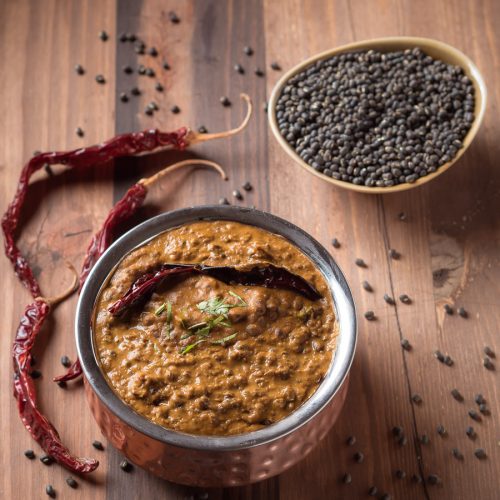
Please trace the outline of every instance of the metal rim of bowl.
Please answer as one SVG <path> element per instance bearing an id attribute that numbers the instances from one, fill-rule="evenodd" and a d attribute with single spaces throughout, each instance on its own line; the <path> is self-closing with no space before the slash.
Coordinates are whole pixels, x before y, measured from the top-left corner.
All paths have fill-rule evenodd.
<path id="1" fill-rule="evenodd" d="M 284 151 L 297 163 L 311 173 L 320 178 L 337 186 L 354 191 L 372 194 L 383 194 L 411 189 L 424 184 L 436 178 L 455 164 L 468 148 L 478 131 L 483 119 L 486 107 L 487 91 L 483 77 L 473 62 L 463 53 L 457 49 L 443 42 L 431 38 L 395 36 L 366 40 L 340 46 L 317 54 L 303 61 L 285 73 L 275 85 L 272 91 L 268 107 L 268 119 L 273 134 Z M 414 183 L 406 183 L 385 187 L 369 187 L 331 178 L 317 171 L 303 160 L 280 134 L 275 112 L 276 104 L 283 88 L 291 77 L 318 61 L 342 53 L 363 50 L 375 49 L 384 51 L 401 50 L 418 47 L 424 51 L 431 49 L 434 53 L 433 58 L 440 59 L 439 55 L 448 57 L 442 61 L 459 65 L 471 80 L 474 86 L 476 103 L 480 95 L 479 106 L 475 106 L 475 114 L 473 123 L 462 142 L 462 146 L 452 160 L 438 167 L 436 171 L 419 178 Z"/>
<path id="2" fill-rule="evenodd" d="M 75 331 L 78 355 L 87 381 L 103 403 L 118 417 L 132 428 L 158 441 L 184 448 L 208 451 L 228 451 L 245 449 L 274 441 L 291 433 L 312 419 L 329 403 L 343 383 L 349 371 L 354 355 L 357 337 L 356 313 L 352 295 L 342 272 L 325 248 L 304 231 L 287 221 L 271 214 L 246 207 L 206 205 L 167 212 L 152 218 L 133 228 L 117 240 L 101 257 L 92 269 L 82 290 L 76 310 Z M 228 436 L 207 436 L 187 434 L 167 429 L 150 421 L 137 413 L 117 396 L 108 383 L 98 364 L 90 327 L 95 300 L 104 281 L 124 255 L 153 237 L 169 229 L 197 220 L 227 220 L 256 226 L 283 236 L 300 248 L 315 264 L 323 274 L 332 294 L 339 330 L 336 351 L 326 376 L 314 394 L 300 407 L 282 420 L 263 429 L 248 433 Z"/>

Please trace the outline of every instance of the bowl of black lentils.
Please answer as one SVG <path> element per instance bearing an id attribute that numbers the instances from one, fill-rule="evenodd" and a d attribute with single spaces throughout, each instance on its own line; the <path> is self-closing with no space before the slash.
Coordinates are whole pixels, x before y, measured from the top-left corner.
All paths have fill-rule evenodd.
<path id="1" fill-rule="evenodd" d="M 313 56 L 288 71 L 274 87 L 269 103 L 269 120 L 272 131 L 281 146 L 298 164 L 319 177 L 338 186 L 365 193 L 383 193 L 406 190 L 426 183 L 449 169 L 467 149 L 480 127 L 486 106 L 486 86 L 480 73 L 471 60 L 457 49 L 436 40 L 412 37 L 388 37 L 349 44 Z"/>

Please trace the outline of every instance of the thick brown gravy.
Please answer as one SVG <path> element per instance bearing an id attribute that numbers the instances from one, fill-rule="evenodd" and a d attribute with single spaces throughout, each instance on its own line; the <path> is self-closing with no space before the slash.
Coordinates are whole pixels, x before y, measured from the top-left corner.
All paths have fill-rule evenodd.
<path id="1" fill-rule="evenodd" d="M 227 221 L 204 221 L 189 224 L 167 231 L 127 255 L 116 268 L 97 299 L 94 328 L 96 350 L 102 369 L 115 392 L 139 414 L 166 428 L 198 435 L 229 435 L 253 431 L 277 422 L 295 410 L 314 393 L 329 367 L 338 333 L 331 296 L 324 278 L 308 257 L 286 239 L 255 227 Z M 251 286 L 227 285 L 208 276 L 193 276 L 183 279 L 166 280 L 143 306 L 136 307 L 121 318 L 113 317 L 106 309 L 127 291 L 134 280 L 163 263 L 202 263 L 208 265 L 240 265 L 273 263 L 301 276 L 315 286 L 323 298 L 313 302 L 292 291 Z M 211 299 L 225 300 L 231 306 L 222 321 L 209 329 L 207 338 L 194 334 L 197 323 L 212 322 L 220 316 L 199 309 L 199 303 Z M 226 337 L 226 342 L 213 343 Z"/>

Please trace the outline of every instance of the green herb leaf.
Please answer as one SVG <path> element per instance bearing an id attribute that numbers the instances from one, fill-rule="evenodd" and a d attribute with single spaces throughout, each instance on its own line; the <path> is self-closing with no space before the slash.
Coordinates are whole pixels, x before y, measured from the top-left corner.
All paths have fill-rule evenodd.
<path id="1" fill-rule="evenodd" d="M 247 307 L 248 305 L 239 295 L 232 291 L 229 291 L 228 293 L 239 300 L 239 302 L 240 302 L 238 306 L 241 307 Z"/>
<path id="2" fill-rule="evenodd" d="M 233 339 L 237 336 L 238 332 L 236 332 L 232 334 L 227 336 L 220 339 L 215 340 L 210 343 L 214 344 L 225 344 L 225 342 L 226 342 Z"/>
<path id="3" fill-rule="evenodd" d="M 201 339 L 197 341 L 191 344 L 190 344 L 180 351 L 181 354 L 183 355 L 189 352 L 201 343 L 206 341 L 205 339 Z"/>
<path id="4" fill-rule="evenodd" d="M 168 304 L 164 303 L 163 304 L 159 306 L 156 310 L 154 314 L 157 316 L 159 316 L 164 312 L 167 307 L 167 305 Z"/>
<path id="5" fill-rule="evenodd" d="M 169 300 L 166 304 L 167 315 L 166 320 L 167 335 L 170 337 L 171 336 L 172 324 L 173 315 L 172 312 L 172 305 L 170 301 Z"/>
<path id="6" fill-rule="evenodd" d="M 238 299 L 238 303 L 236 304 L 227 303 L 226 298 L 220 299 L 217 297 L 213 297 L 210 299 L 201 302 L 197 304 L 198 309 L 203 312 L 210 315 L 217 316 L 223 315 L 227 320 L 227 317 L 229 310 L 238 307 L 246 307 L 247 303 L 238 295 L 230 290 L 228 293 Z"/>

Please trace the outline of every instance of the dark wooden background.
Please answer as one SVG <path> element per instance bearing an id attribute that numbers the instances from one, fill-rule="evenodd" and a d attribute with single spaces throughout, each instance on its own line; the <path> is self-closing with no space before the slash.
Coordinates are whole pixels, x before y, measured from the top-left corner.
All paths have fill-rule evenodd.
<path id="1" fill-rule="evenodd" d="M 499 373 L 482 368 L 483 346 L 490 345 L 500 355 L 500 201 L 499 36 L 500 3 L 495 0 L 472 0 L 276 1 L 46 0 L 4 0 L 0 2 L 0 187 L 2 211 L 13 193 L 20 168 L 35 150 L 67 149 L 101 141 L 121 132 L 157 127 L 167 131 L 185 124 L 217 131 L 238 123 L 244 114 L 237 97 L 242 90 L 252 97 L 256 111 L 246 131 L 234 139 L 201 145 L 183 154 L 167 153 L 137 160 L 118 161 L 113 168 L 87 173 L 65 172 L 49 180 L 43 172 L 33 180 L 20 246 L 37 267 L 45 294 L 57 293 L 69 278 L 61 262 L 66 258 L 79 266 L 92 233 L 98 228 L 112 204 L 136 178 L 192 154 L 220 162 L 231 176 L 225 184 L 214 173 L 198 170 L 175 173 L 155 188 L 138 221 L 161 211 L 204 203 L 214 203 L 249 179 L 256 188 L 240 203 L 276 213 L 301 226 L 329 247 L 350 281 L 359 312 L 359 345 L 352 371 L 350 392 L 341 417 L 326 439 L 302 462 L 276 478 L 252 486 L 207 492 L 212 499 L 364 499 L 371 485 L 395 499 L 437 498 L 494 500 L 500 498 L 500 405 Z M 434 36 L 468 53 L 484 75 L 490 94 L 484 124 L 467 154 L 455 167 L 434 182 L 409 192 L 385 196 L 353 194 L 330 186 L 294 165 L 272 138 L 262 106 L 280 75 L 269 67 L 276 60 L 286 70 L 306 57 L 340 44 L 387 35 Z M 101 466 L 74 491 L 63 482 L 68 473 L 56 464 L 49 467 L 24 459 L 23 450 L 35 446 L 19 421 L 11 391 L 10 344 L 22 310 L 29 298 L 14 276 L 6 258 L 0 258 L 3 294 L 0 306 L 2 325 L 0 364 L 0 499 L 45 498 L 44 485 L 52 483 L 61 499 L 159 499 L 206 498 L 206 492 L 167 483 L 137 469 L 127 476 L 119 469 L 120 455 L 111 448 L 97 453 L 90 444 L 100 434 L 87 407 L 80 382 L 63 391 L 50 381 L 61 370 L 60 355 L 75 357 L 73 324 L 76 296 L 58 308 L 37 349 L 41 403 L 71 449 L 82 455 L 100 456 Z M 117 42 L 117 34 L 131 31 L 159 50 L 160 57 L 136 56 L 131 45 Z M 479 391 L 486 397 L 492 413 L 477 424 L 466 415 Z M 155 69 L 156 79 L 122 73 L 122 65 L 142 63 Z M 385 292 L 395 296 L 408 293 L 414 304 L 387 307 L 382 298 Z M 439 474 L 443 485 L 414 484 L 411 475 Z M 467 308 L 469 319 L 443 314 L 444 303 Z M 399 446 L 391 435 L 393 425 L 403 426 L 409 439 L 406 446 Z M 117 96 L 137 84 L 144 94 L 123 104 Z M 456 363 L 450 369 L 433 358 L 435 348 L 451 355 Z M 161 109 L 151 118 L 142 111 L 153 98 Z M 481 462 L 472 454 L 477 447 L 484 447 L 489 457 Z M 456 386 L 466 399 L 458 404 L 449 394 Z M 410 340 L 414 350 L 405 353 L 399 345 L 402 337 Z M 221 95 L 229 96 L 234 106 L 225 109 L 218 103 Z M 182 21 L 175 25 L 168 21 L 168 11 L 175 10 Z M 363 311 L 374 309 L 377 322 L 364 321 Z M 401 260 L 388 260 L 389 247 L 401 252 Z M 478 431 L 473 442 L 464 433 L 469 424 Z M 375 291 L 367 294 L 359 284 L 366 278 Z M 80 62 L 87 74 L 78 77 L 72 68 Z M 355 257 L 366 259 L 368 269 L 355 267 Z M 451 457 L 454 446 L 464 454 L 463 462 Z M 366 455 L 362 465 L 352 459 L 356 450 Z M 420 405 L 411 404 L 410 396 L 417 392 L 423 399 Z M 417 436 L 427 432 L 429 445 L 419 445 Z M 446 438 L 435 433 L 438 423 L 448 429 Z M 332 236 L 342 242 L 338 251 L 329 246 Z M 99 86 L 93 78 L 102 72 L 107 84 Z M 111 38 L 100 42 L 98 32 L 105 28 Z M 349 471 L 353 483 L 345 486 L 340 479 Z M 251 58 L 243 54 L 245 44 L 255 48 Z M 247 72 L 241 76 L 232 69 L 239 62 Z M 156 80 L 165 85 L 163 94 L 153 90 Z M 357 436 L 355 446 L 345 445 L 349 434 Z M 267 72 L 263 79 L 253 74 L 257 66 Z M 83 139 L 74 134 L 79 125 L 86 131 Z M 164 58 L 172 65 L 169 72 L 160 67 Z M 177 116 L 169 111 L 175 103 L 182 109 Z M 398 468 L 406 472 L 406 479 L 395 478 Z M 407 221 L 399 221 L 399 212 L 407 213 Z"/>

